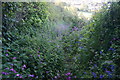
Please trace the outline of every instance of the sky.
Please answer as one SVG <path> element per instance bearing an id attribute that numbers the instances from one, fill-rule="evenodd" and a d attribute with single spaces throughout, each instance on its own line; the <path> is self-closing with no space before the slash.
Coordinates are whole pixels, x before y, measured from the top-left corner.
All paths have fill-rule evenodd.
<path id="1" fill-rule="evenodd" d="M 0 0 L 3 2 L 19 2 L 17 1 L 22 2 L 29 2 L 27 1 L 32 2 L 57 2 L 55 1 L 65 2 L 78 3 L 83 1 L 86 2 L 106 2 L 107 1 L 116 2 L 120 1 L 120 0 Z"/>
<path id="2" fill-rule="evenodd" d="M 78 3 L 87 2 L 85 3 L 94 2 L 100 2 L 98 3 L 109 1 L 107 0 L 55 0 L 58 1 L 67 2 L 74 3 Z"/>

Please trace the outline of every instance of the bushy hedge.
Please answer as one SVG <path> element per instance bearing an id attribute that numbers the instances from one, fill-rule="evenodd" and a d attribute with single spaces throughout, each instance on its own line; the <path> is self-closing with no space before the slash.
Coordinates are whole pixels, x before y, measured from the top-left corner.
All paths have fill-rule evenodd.
<path id="1" fill-rule="evenodd" d="M 86 48 L 86 52 L 85 50 L 84 54 L 86 53 L 90 55 L 89 58 L 89 66 L 90 71 L 95 72 L 93 73 L 92 73 L 94 77 L 98 78 L 102 76 L 103 77 L 104 75 L 104 78 L 114 78 L 119 77 L 119 67 L 118 69 L 119 63 L 119 53 L 120 45 L 119 47 L 120 41 L 119 43 L 120 35 L 120 17 L 120 7 L 119 3 L 111 3 L 111 6 L 101 10 L 101 11 L 94 16 L 89 25 L 83 27 L 82 33 L 84 37 L 82 40 L 79 40 L 83 43 L 81 45 L 85 47 Z"/>
<path id="2" fill-rule="evenodd" d="M 2 4 L 3 18 L 3 32 L 2 30 L 3 38 L 3 47 L 2 45 L 3 51 L 3 56 L 2 60 L 3 68 L 3 78 L 23 78 L 28 77 L 49 78 L 53 77 L 59 73 L 63 70 L 63 60 L 64 58 L 63 53 L 61 49 L 55 41 L 52 41 L 52 37 L 48 35 L 49 31 L 48 28 L 50 27 L 48 21 L 49 21 L 48 16 L 49 16 L 48 7 L 47 3 L 13 3 L 7 2 Z"/>

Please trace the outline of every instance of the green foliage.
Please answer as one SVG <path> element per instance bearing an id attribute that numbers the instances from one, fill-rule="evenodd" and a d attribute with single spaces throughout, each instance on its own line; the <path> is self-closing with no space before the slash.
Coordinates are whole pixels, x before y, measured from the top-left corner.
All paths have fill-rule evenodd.
<path id="1" fill-rule="evenodd" d="M 120 5 L 117 3 L 111 3 L 111 5 L 112 6 L 103 8 L 100 12 L 96 13 L 90 23 L 86 24 L 85 25 L 84 21 L 73 15 L 62 7 L 63 6 L 67 4 L 61 2 L 60 6 L 54 5 L 54 3 L 48 4 L 50 3 L 42 2 L 38 3 L 32 2 L 31 3 L 21 2 L 16 3 L 14 2 L 4 2 L 6 3 L 2 3 L 3 20 L 2 31 L 3 38 L 2 39 L 3 44 L 2 49 L 2 58 L 3 70 L 2 75 L 3 73 L 3 78 L 29 78 L 33 77 L 41 79 L 50 79 L 59 78 L 64 80 L 65 78 L 69 80 L 69 78 L 119 78 L 120 72 L 119 64 L 120 58 L 119 54 L 120 52 Z M 69 23 L 69 27 L 67 31 L 61 31 L 62 34 L 59 36 L 57 31 L 55 31 L 56 27 L 57 26 L 61 26 L 58 24 L 68 25 Z"/>
<path id="2" fill-rule="evenodd" d="M 3 67 L 3 72 L 9 72 L 8 73 L 7 77 L 5 74 L 3 77 L 12 78 L 12 77 L 16 78 L 19 77 L 14 75 L 20 74 L 23 77 L 28 77 L 31 75 L 29 74 L 34 75 L 34 77 L 44 78 L 53 77 L 62 71 L 63 69 L 62 63 L 64 58 L 62 50 L 59 48 L 56 42 L 52 41 L 52 37 L 48 35 L 48 29 L 49 23 L 47 23 L 49 14 L 48 13 L 48 8 L 47 3 L 11 3 L 7 2 L 2 4 L 3 8 L 3 50 L 3 63 L 2 61 Z M 16 72 L 12 71 L 10 73 L 10 69 L 11 69 L 14 68 Z M 26 64 L 26 68 L 23 70 L 22 66 Z M 6 71 L 6 69 L 5 68 L 10 68 Z M 12 66 L 9 64 L 13 64 Z M 28 5 L 30 6 L 25 6 Z M 57 57 L 60 56 L 62 57 Z"/>
<path id="3" fill-rule="evenodd" d="M 112 65 L 117 67 L 120 65 L 117 63 L 115 63 L 119 61 L 118 57 L 119 55 L 119 50 L 120 46 L 118 46 L 119 42 L 118 42 L 120 37 L 119 32 L 119 28 L 120 22 L 119 24 L 120 18 L 119 11 L 120 11 L 119 9 L 120 5 L 117 3 L 112 3 L 110 8 L 106 7 L 107 8 L 103 9 L 93 17 L 93 19 L 90 23 L 89 25 L 83 27 L 83 31 L 82 29 L 81 34 L 83 34 L 84 38 L 81 40 L 82 44 L 81 45 L 85 46 L 87 50 L 86 53 L 90 54 L 89 62 L 90 61 L 93 63 L 89 64 L 90 66 L 96 64 L 99 66 L 95 69 L 91 67 L 90 69 L 95 70 L 99 70 L 97 71 L 93 71 L 98 75 L 100 75 L 100 73 L 104 73 L 101 68 L 103 63 L 108 62 L 108 63 L 110 62 L 109 66 L 110 65 Z M 111 76 L 115 78 L 116 77 L 118 77 L 115 75 L 119 75 L 116 70 L 115 71 L 111 71 L 111 73 L 109 74 L 106 71 L 105 77 L 110 77 Z M 111 69 L 104 69 L 109 71 Z M 117 31 L 117 35 L 116 33 Z M 106 75 L 108 74 L 108 76 Z"/>

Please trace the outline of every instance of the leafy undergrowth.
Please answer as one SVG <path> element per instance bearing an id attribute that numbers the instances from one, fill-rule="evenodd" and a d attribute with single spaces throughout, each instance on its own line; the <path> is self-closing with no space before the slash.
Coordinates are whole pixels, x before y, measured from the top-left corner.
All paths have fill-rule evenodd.
<path id="1" fill-rule="evenodd" d="M 56 6 L 51 3 L 33 3 L 35 2 L 29 3 L 17 3 L 7 2 L 2 4 L 3 20 L 2 31 L 2 43 L 3 41 L 2 48 L 2 78 L 27 78 L 52 79 L 59 79 L 63 80 L 67 79 L 68 80 L 82 78 L 120 78 L 120 70 L 119 66 L 120 56 L 119 57 L 120 51 L 120 7 L 119 3 L 111 3 L 111 7 L 107 7 L 94 15 L 89 24 L 85 24 L 83 20 L 76 18 L 78 17 L 73 15 L 68 11 L 64 10 L 62 7 Z M 55 26 L 60 26 L 63 28 L 68 28 L 64 31 Z"/>

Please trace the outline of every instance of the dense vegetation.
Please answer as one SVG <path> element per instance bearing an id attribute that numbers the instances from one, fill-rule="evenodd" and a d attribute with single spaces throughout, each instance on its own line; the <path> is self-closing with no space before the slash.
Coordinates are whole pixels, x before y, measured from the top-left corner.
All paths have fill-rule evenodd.
<path id="1" fill-rule="evenodd" d="M 51 79 L 66 79 L 70 80 L 72 78 L 120 78 L 120 70 L 119 66 L 120 56 L 119 57 L 120 51 L 120 3 L 111 3 L 110 7 L 105 6 L 97 13 L 92 18 L 89 23 L 87 23 L 76 16 L 72 14 L 68 11 L 59 6 L 57 6 L 53 3 L 49 3 L 41 2 L 37 3 L 31 2 L 32 3 L 20 2 L 7 2 L 2 4 L 2 59 L 2 78 L 28 78 Z M 64 27 L 70 26 L 64 30 L 60 29 L 59 26 L 66 26 Z"/>

